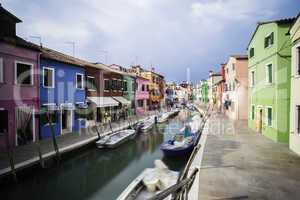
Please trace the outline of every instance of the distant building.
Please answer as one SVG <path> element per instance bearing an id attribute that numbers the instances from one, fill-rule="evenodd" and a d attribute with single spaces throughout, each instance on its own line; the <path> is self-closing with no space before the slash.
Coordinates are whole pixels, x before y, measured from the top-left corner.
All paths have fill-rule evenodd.
<path id="1" fill-rule="evenodd" d="M 244 119 L 248 119 L 248 55 L 231 55 L 225 67 L 225 80 L 226 78 L 225 84 L 226 90 L 224 94 L 224 100 L 225 114 L 230 118 L 236 120 Z"/>
<path id="2" fill-rule="evenodd" d="M 214 106 L 216 105 L 217 101 L 216 96 L 217 94 L 216 87 L 214 87 L 216 83 L 220 82 L 222 79 L 222 78 L 221 74 L 217 73 L 215 73 L 212 71 L 210 71 L 208 81 L 207 79 L 208 87 L 208 99 L 210 104 Z"/>
<path id="3" fill-rule="evenodd" d="M 259 132 L 271 139 L 278 142 L 289 142 L 290 109 L 291 61 L 290 59 L 291 55 L 291 40 L 288 32 L 295 19 L 283 19 L 259 23 L 249 43 L 248 48 L 249 94 L 249 110 L 250 110 L 248 122 L 250 128 Z"/>
<path id="4" fill-rule="evenodd" d="M 292 150 L 298 154 L 300 154 L 300 91 L 300 37 L 300 14 L 299 14 L 294 24 L 289 31 L 292 44 L 292 56 L 291 61 L 292 59 L 291 76 L 291 93 L 290 114 L 290 132 L 289 145 L 291 150 Z"/>

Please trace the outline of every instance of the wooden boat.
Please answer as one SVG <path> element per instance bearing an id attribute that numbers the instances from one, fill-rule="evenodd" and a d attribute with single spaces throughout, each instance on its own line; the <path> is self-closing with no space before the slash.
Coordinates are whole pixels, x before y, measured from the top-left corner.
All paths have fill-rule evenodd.
<path id="1" fill-rule="evenodd" d="M 134 138 L 136 135 L 136 130 L 132 129 L 124 129 L 126 130 L 121 130 L 114 133 L 110 135 L 104 137 L 97 141 L 96 142 L 97 147 L 100 148 L 115 148 L 125 142 L 129 140 Z"/>
<path id="2" fill-rule="evenodd" d="M 176 184 L 177 178 L 178 180 L 179 173 L 174 171 L 169 170 L 163 162 L 159 160 L 155 160 L 155 168 L 148 168 L 143 171 L 137 178 L 133 180 L 129 186 L 121 193 L 117 199 L 118 200 L 142 200 L 150 198 L 161 191 L 175 184 Z M 170 198 L 165 198 L 168 199 Z"/>
<path id="3" fill-rule="evenodd" d="M 194 147 L 196 144 L 196 135 L 194 135 L 189 137 L 183 138 L 180 140 L 176 139 L 170 140 L 162 144 L 160 148 L 163 152 L 164 155 L 168 157 L 183 156 L 188 154 L 191 153 L 194 148 Z"/>
<path id="4" fill-rule="evenodd" d="M 143 126 L 141 127 L 141 131 L 144 132 L 145 132 L 152 128 L 155 123 L 155 121 L 153 117 L 151 117 L 147 119 L 143 122 Z"/>

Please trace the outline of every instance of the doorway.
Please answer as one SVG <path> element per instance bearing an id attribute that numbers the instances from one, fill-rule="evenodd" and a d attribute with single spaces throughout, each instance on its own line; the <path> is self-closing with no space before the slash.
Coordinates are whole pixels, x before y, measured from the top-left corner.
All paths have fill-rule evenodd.
<path id="1" fill-rule="evenodd" d="M 62 110 L 61 113 L 61 133 L 64 134 L 71 132 L 72 132 L 72 110 Z"/>
<path id="2" fill-rule="evenodd" d="M 8 134 L 8 111 L 6 110 L 0 110 L 0 122 L 1 120 L 0 127 L 0 135 L 2 135 L 7 136 L 3 134 Z"/>
<path id="3" fill-rule="evenodd" d="M 258 112 L 257 120 L 257 132 L 262 133 L 262 129 L 263 115 L 263 110 L 260 106 L 258 109 L 258 110 L 257 114 Z"/>

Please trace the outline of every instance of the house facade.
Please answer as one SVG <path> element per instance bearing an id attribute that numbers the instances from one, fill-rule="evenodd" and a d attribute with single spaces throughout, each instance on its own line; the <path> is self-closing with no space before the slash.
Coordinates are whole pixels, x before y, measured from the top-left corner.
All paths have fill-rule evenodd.
<path id="1" fill-rule="evenodd" d="M 225 79 L 226 91 L 224 94 L 224 100 L 225 114 L 230 118 L 234 120 L 243 120 L 248 119 L 248 55 L 231 55 L 225 67 Z"/>
<path id="2" fill-rule="evenodd" d="M 40 116 L 40 137 L 43 139 L 52 137 L 52 130 L 54 130 L 56 136 L 74 132 L 78 132 L 80 129 L 85 127 L 86 119 L 80 113 L 80 109 L 84 109 L 86 104 L 85 82 L 85 69 L 82 63 L 74 61 L 71 57 L 49 49 L 41 48 L 42 53 L 40 61 L 40 69 L 41 73 L 40 84 L 40 110 L 43 111 Z M 51 120 L 51 125 L 49 121 L 49 120 Z"/>
<path id="3" fill-rule="evenodd" d="M 222 78 L 221 74 L 217 73 L 215 73 L 212 71 L 209 72 L 209 77 L 207 81 L 208 87 L 208 100 L 211 105 L 215 106 L 217 102 L 216 96 L 217 92 L 216 94 L 216 89 L 215 84 L 222 80 Z"/>
<path id="4" fill-rule="evenodd" d="M 135 114 L 135 108 L 136 104 L 135 100 L 136 94 L 135 96 L 137 84 L 135 76 L 128 73 L 123 76 L 124 80 L 123 94 L 124 98 L 131 102 L 128 108 L 128 115 L 131 116 Z"/>
<path id="5" fill-rule="evenodd" d="M 208 93 L 208 85 L 207 80 L 202 80 L 201 83 L 201 100 L 203 103 L 207 103 L 209 102 Z"/>
<path id="6" fill-rule="evenodd" d="M 260 23 L 259 23 L 248 45 L 248 53 L 249 99 L 249 111 L 248 124 L 250 128 L 259 132 L 271 139 L 278 142 L 289 142 L 290 111 L 290 93 L 291 61 L 291 42 L 290 38 L 287 34 L 294 20 L 295 19 L 285 19 Z"/>
<path id="7" fill-rule="evenodd" d="M 39 71 L 38 64 L 40 52 L 35 46 L 16 36 L 16 24 L 22 21 L 10 13 L 0 5 L 0 9 L 1 19 L 0 24 L 1 28 L 0 33 L 0 122 L 0 148 L 2 147 L 24 145 L 39 139 L 38 132 L 38 118 L 35 116 L 39 109 Z"/>
<path id="8" fill-rule="evenodd" d="M 292 44 L 292 56 L 291 61 L 292 59 L 291 72 L 291 93 L 290 114 L 290 130 L 289 145 L 290 149 L 300 155 L 300 91 L 300 37 L 300 17 L 299 14 L 294 24 L 289 31 Z"/>
<path id="9" fill-rule="evenodd" d="M 139 114 L 144 114 L 148 109 L 149 111 L 149 103 L 150 105 L 149 98 L 149 93 L 150 89 L 149 87 L 150 81 L 147 79 L 141 76 L 137 75 L 136 78 L 136 83 L 137 83 L 135 99 L 136 99 L 135 106 L 136 104 L 136 113 Z"/>

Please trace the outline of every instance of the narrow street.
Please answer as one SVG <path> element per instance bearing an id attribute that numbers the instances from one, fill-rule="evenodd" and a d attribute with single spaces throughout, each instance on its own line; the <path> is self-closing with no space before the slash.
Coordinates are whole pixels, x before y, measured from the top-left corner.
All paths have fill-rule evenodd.
<path id="1" fill-rule="evenodd" d="M 208 130 L 201 135 L 207 135 L 202 163 L 200 172 L 199 199 L 274 199 L 300 199 L 300 193 L 299 189 L 300 185 L 300 158 L 290 150 L 288 149 L 288 145 L 284 144 L 276 143 L 260 134 L 254 132 L 247 128 L 247 121 L 239 121 L 235 122 L 227 118 L 220 114 L 213 113 L 208 123 Z"/>

